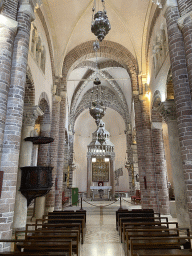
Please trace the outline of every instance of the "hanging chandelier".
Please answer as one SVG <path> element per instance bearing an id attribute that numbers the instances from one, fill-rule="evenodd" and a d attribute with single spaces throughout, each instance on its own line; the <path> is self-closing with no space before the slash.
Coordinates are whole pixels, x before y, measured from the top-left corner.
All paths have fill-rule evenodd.
<path id="1" fill-rule="evenodd" d="M 111 28 L 110 23 L 108 19 L 107 14 L 105 7 L 105 1 L 103 0 L 101 0 L 103 8 L 103 11 L 96 11 L 96 0 L 94 0 L 94 5 L 92 9 L 93 14 L 92 15 L 92 19 L 91 30 L 93 34 L 97 37 L 100 42 L 103 40 L 110 30 Z"/>
<path id="2" fill-rule="evenodd" d="M 152 2 L 152 3 L 156 4 L 159 8 L 162 8 L 162 5 L 161 0 L 151 0 Z"/>
<path id="3" fill-rule="evenodd" d="M 106 108 L 104 105 L 102 100 L 101 99 L 101 93 L 102 95 L 101 88 L 101 82 L 99 78 L 99 73 L 97 57 L 97 51 L 98 51 L 100 47 L 99 45 L 99 41 L 96 40 L 93 44 L 93 48 L 95 52 L 96 56 L 96 77 L 93 83 L 93 86 L 97 86 L 96 93 L 96 99 L 92 101 L 92 98 L 91 101 L 90 107 L 89 109 L 90 115 L 94 118 L 97 125 L 98 127 L 100 123 L 100 120 L 104 117 L 106 109 Z M 92 89 L 92 95 L 94 91 Z"/>

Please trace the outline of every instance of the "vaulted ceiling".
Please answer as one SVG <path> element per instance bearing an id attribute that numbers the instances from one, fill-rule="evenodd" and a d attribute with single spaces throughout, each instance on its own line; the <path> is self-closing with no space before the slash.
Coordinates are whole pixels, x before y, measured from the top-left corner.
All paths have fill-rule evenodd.
<path id="1" fill-rule="evenodd" d="M 42 0 L 43 3 L 42 10 L 49 25 L 49 31 L 51 38 L 53 49 L 54 61 L 57 75 L 62 75 L 63 65 L 67 56 L 75 50 L 78 46 L 90 41 L 95 40 L 95 36 L 91 32 L 92 8 L 95 0 Z M 145 47 L 147 35 L 147 31 L 151 13 L 155 11 L 155 6 L 148 0 L 105 0 L 105 4 L 108 16 L 111 26 L 111 30 L 104 40 L 119 44 L 123 48 L 128 50 L 137 66 L 137 72 L 146 72 L 145 57 Z M 99 67 L 99 75 L 103 86 L 107 87 L 116 97 L 117 109 L 119 102 L 126 113 L 127 117 L 125 122 L 130 123 L 131 99 L 132 99 L 131 78 L 128 69 L 118 59 L 110 58 L 110 55 L 98 57 Z M 74 119 L 76 110 L 81 111 L 82 99 L 85 99 L 85 95 L 92 87 L 96 69 L 94 55 L 90 56 L 86 56 L 80 59 L 78 63 L 74 61 L 75 65 L 71 68 L 66 77 L 67 81 L 66 86 L 67 91 L 69 108 L 71 119 Z M 102 10 L 101 0 L 96 0 L 97 10 Z M 76 58 L 71 54 L 72 57 Z"/>

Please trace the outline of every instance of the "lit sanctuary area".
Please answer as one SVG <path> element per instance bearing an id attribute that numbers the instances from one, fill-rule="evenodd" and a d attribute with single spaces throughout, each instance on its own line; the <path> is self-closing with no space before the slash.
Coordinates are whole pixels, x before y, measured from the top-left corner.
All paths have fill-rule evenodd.
<path id="1" fill-rule="evenodd" d="M 0 0 L 0 255 L 23 256 L 39 255 L 44 256 L 133 256 L 192 255 L 192 0 Z"/>

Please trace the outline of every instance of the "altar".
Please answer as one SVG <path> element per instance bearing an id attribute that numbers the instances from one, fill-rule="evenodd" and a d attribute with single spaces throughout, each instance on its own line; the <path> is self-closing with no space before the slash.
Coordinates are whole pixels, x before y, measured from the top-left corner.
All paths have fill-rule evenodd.
<path id="1" fill-rule="evenodd" d="M 95 195 L 99 195 L 101 199 L 102 199 L 104 195 L 108 195 L 107 196 L 108 201 L 110 199 L 110 195 L 112 188 L 112 186 L 90 186 L 90 190 L 92 191 L 92 197 L 93 201 L 95 199 Z"/>

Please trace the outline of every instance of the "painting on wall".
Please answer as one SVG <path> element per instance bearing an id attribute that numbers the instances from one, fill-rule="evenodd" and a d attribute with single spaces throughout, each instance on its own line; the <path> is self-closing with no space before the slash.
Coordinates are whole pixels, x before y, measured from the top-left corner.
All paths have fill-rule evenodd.
<path id="1" fill-rule="evenodd" d="M 92 182 L 97 182 L 101 181 L 105 182 L 109 182 L 109 162 L 105 162 L 105 158 L 98 158 L 97 157 L 96 162 L 92 162 Z"/>

